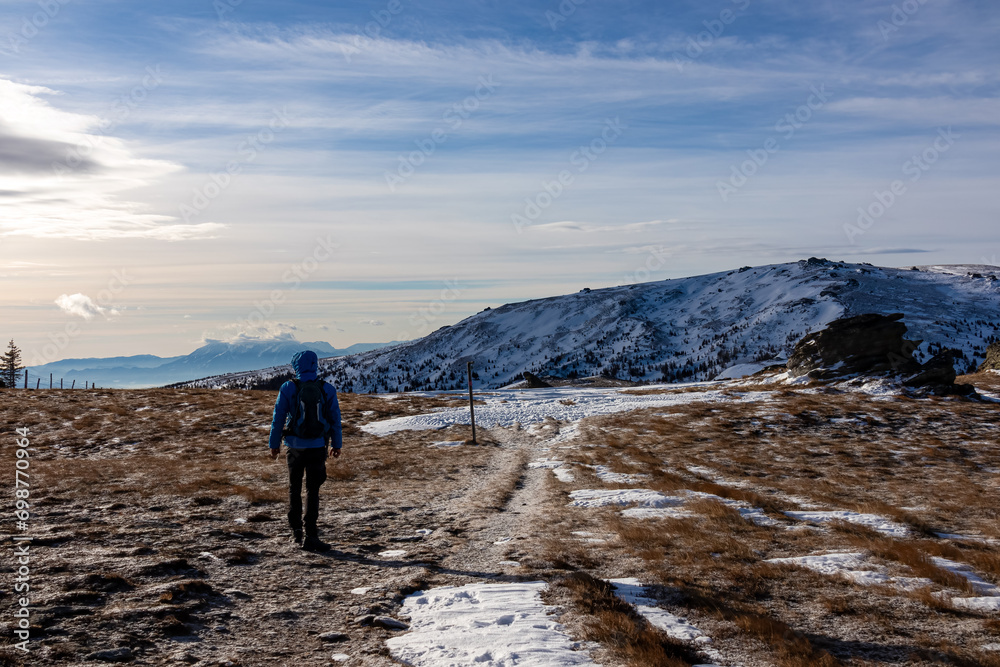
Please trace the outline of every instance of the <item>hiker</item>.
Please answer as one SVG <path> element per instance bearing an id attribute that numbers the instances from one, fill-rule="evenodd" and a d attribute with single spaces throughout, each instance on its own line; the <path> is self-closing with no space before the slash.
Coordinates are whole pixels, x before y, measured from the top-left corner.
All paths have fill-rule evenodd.
<path id="1" fill-rule="evenodd" d="M 307 350 L 294 354 L 291 363 L 296 379 L 287 381 L 281 387 L 275 404 L 268 443 L 272 460 L 277 460 L 283 436 L 287 450 L 286 456 L 289 474 L 289 504 L 288 519 L 294 542 L 309 551 L 326 551 L 331 547 L 319 539 L 317 526 L 320 487 L 326 479 L 327 446 L 331 444 L 334 459 L 340 456 L 342 441 L 341 415 L 335 387 L 317 378 L 318 360 L 315 352 Z M 305 535 L 303 540 L 303 522 L 301 493 L 303 474 L 306 482 L 307 499 L 304 519 Z"/>

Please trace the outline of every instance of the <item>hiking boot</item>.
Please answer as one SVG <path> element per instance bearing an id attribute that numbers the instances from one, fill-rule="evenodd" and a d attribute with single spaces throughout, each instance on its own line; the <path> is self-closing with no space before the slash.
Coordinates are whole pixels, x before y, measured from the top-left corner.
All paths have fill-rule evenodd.
<path id="1" fill-rule="evenodd" d="M 303 533 L 301 529 L 293 529 L 293 532 L 291 540 L 295 545 L 299 546 L 303 546 Z"/>
<path id="2" fill-rule="evenodd" d="M 325 552 L 330 550 L 330 545 L 321 541 L 317 536 L 307 536 L 302 545 L 303 550 L 314 552 Z"/>

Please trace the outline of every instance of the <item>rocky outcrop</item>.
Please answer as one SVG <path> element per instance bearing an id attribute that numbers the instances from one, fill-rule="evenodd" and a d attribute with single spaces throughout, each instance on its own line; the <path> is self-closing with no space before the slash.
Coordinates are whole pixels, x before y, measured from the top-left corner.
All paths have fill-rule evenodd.
<path id="1" fill-rule="evenodd" d="M 976 371 L 981 372 L 989 370 L 1000 370 L 1000 340 L 989 345 L 986 351 L 986 358 Z"/>
<path id="2" fill-rule="evenodd" d="M 550 388 L 552 385 L 544 381 L 537 376 L 530 372 L 524 371 L 522 375 L 526 388 Z"/>
<path id="3" fill-rule="evenodd" d="M 790 374 L 824 380 L 856 376 L 890 376 L 898 378 L 904 386 L 930 393 L 968 395 L 974 392 L 972 385 L 955 385 L 954 352 L 946 349 L 924 364 L 920 364 L 912 355 L 921 342 L 904 339 L 907 328 L 902 322 L 903 313 L 888 314 L 867 314 L 841 319 L 830 323 L 827 328 L 807 335 L 798 342 L 787 364 Z"/>
<path id="4" fill-rule="evenodd" d="M 895 372 L 906 374 L 916 373 L 921 366 L 912 358 L 912 352 L 919 343 L 903 338 L 907 328 L 902 322 L 903 314 L 897 313 L 892 315 L 867 314 L 841 319 L 830 323 L 827 328 L 808 335 L 799 341 L 787 363 L 787 367 L 793 376 L 807 375 L 817 379 L 830 379 L 847 375 Z"/>
<path id="5" fill-rule="evenodd" d="M 944 386 L 953 385 L 957 376 L 954 366 L 954 353 L 950 350 L 945 350 L 921 366 L 917 372 L 912 374 L 904 379 L 904 385 L 913 387 L 932 386 Z"/>

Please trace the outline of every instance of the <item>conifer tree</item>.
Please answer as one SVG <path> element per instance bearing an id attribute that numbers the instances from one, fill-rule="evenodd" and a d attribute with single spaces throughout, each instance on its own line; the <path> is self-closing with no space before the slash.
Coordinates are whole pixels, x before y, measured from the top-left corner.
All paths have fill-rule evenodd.
<path id="1" fill-rule="evenodd" d="M 7 387 L 16 387 L 18 380 L 21 376 L 24 369 L 21 365 L 21 351 L 11 339 L 7 351 L 0 358 L 0 375 Z"/>

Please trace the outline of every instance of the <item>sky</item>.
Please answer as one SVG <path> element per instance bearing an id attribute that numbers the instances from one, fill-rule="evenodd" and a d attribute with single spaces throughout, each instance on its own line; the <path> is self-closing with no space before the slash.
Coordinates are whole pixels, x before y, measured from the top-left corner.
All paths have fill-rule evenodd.
<path id="1" fill-rule="evenodd" d="M 284 338 L 335 344 L 414 339 L 490 306 L 592 288 L 673 278 L 816 256 L 888 266 L 954 263 L 1000 263 L 1000 97 L 1000 6 L 992 0 L 814 0 L 576 0 L 356 1 L 176 0 L 167 4 L 104 0 L 0 1 L 0 339 L 14 339 L 31 365 L 63 358 L 186 354 L 206 341 Z"/>

